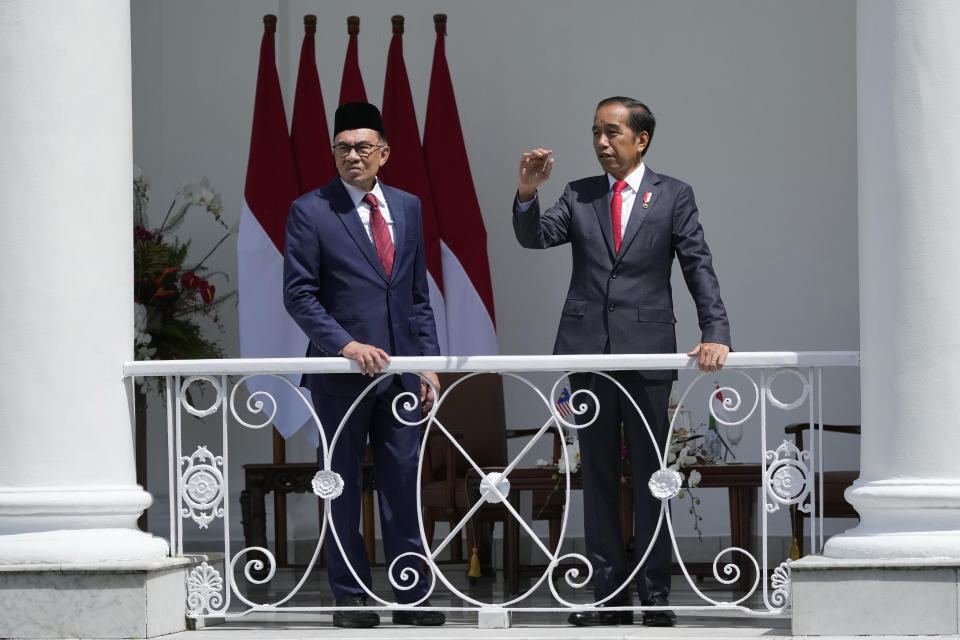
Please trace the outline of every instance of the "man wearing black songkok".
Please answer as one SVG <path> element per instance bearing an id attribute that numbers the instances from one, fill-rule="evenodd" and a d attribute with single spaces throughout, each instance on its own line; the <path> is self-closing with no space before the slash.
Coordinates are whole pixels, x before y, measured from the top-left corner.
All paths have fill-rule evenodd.
<path id="1" fill-rule="evenodd" d="M 333 154 L 340 177 L 294 201 L 287 221 L 284 266 L 284 301 L 287 310 L 311 341 L 306 356 L 350 358 L 370 377 L 383 372 L 391 356 L 440 355 L 435 324 L 428 293 L 419 198 L 381 183 L 376 176 L 390 154 L 378 108 L 368 103 L 353 102 L 342 105 L 335 114 Z M 419 428 L 415 423 L 433 404 L 434 396 L 427 379 L 440 389 L 435 373 L 384 375 L 374 387 L 363 393 L 371 379 L 356 374 L 304 375 L 301 384 L 310 390 L 328 445 L 337 437 L 327 468 L 341 475 L 344 492 L 329 502 L 342 554 L 330 530 L 326 538 L 328 576 L 338 606 L 355 608 L 334 612 L 334 625 L 346 627 L 372 627 L 380 623 L 376 612 L 362 610 L 372 589 L 369 562 L 359 527 L 362 466 L 368 438 L 378 483 L 380 518 L 386 560 L 397 583 L 406 588 L 393 588 L 397 602 L 428 606 L 416 499 Z M 408 609 L 393 612 L 393 623 L 429 626 L 445 623 L 442 612 Z M 404 408 L 414 396 L 420 398 L 420 407 Z M 360 403 L 346 415 L 361 393 Z"/>

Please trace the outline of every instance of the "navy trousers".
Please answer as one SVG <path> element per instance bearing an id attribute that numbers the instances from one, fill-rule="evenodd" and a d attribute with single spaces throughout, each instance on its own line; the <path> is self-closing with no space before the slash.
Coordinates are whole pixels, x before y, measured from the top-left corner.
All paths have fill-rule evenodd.
<path id="1" fill-rule="evenodd" d="M 578 431 L 583 488 L 586 555 L 593 567 L 593 586 L 596 599 L 605 598 L 619 588 L 649 546 L 660 515 L 661 502 L 650 493 L 648 484 L 651 474 L 659 468 L 653 445 L 640 416 L 627 397 L 610 380 L 595 374 L 571 374 L 570 378 L 573 389 L 588 389 L 596 395 L 600 405 L 599 414 L 594 423 Z M 636 402 L 649 424 L 661 454 L 669 431 L 668 408 L 672 380 L 646 380 L 639 371 L 611 373 Z M 664 522 L 646 562 L 636 576 L 637 593 L 641 602 L 655 595 L 669 596 L 672 551 L 668 528 Z M 621 535 L 619 505 L 621 454 L 621 424 L 628 451 L 633 486 L 634 530 L 634 560 L 629 564 Z M 590 399 L 588 412 L 577 419 L 582 424 L 594 415 L 595 406 Z M 630 594 L 621 592 L 615 602 L 627 602 Z M 586 399 L 584 394 L 571 401 L 578 405 Z"/>
<path id="2" fill-rule="evenodd" d="M 328 527 L 325 547 L 329 581 L 335 600 L 350 594 L 365 594 L 348 567 L 347 561 L 364 585 L 373 591 L 370 566 L 360 528 L 362 481 L 362 466 L 369 436 L 377 485 L 381 529 L 387 566 L 400 555 L 409 552 L 423 553 L 417 515 L 417 464 L 419 452 L 420 427 L 405 425 L 397 421 L 392 412 L 393 399 L 404 390 L 397 376 L 391 376 L 393 381 L 369 393 L 354 410 L 333 448 L 331 468 L 342 476 L 345 485 L 343 493 L 331 502 L 333 520 L 346 557 L 341 554 Z M 327 439 L 328 447 L 354 397 L 313 395 L 314 403 Z M 417 601 L 425 595 L 428 584 L 421 559 L 414 556 L 407 556 L 398 562 L 392 574 L 398 583 L 407 587 L 411 581 L 402 580 L 402 570 L 407 567 L 415 570 L 419 578 L 414 586 L 407 590 L 393 589 L 398 603 Z M 404 398 L 398 402 L 398 412 L 409 422 L 419 419 L 419 403 L 415 411 L 403 411 Z"/>

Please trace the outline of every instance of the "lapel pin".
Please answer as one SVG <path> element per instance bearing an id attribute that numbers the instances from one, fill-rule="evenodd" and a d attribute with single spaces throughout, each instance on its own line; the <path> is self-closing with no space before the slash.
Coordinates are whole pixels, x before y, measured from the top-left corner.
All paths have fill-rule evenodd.
<path id="1" fill-rule="evenodd" d="M 646 209 L 647 208 L 652 197 L 652 193 L 651 191 L 647 191 L 644 196 L 642 202 L 642 207 Z"/>

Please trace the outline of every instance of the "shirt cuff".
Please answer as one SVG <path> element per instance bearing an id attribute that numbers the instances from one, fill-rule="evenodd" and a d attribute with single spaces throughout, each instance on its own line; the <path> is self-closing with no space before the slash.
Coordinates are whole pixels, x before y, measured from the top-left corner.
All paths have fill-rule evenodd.
<path id="1" fill-rule="evenodd" d="M 531 206 L 536 202 L 538 198 L 538 194 L 535 193 L 533 198 L 526 202 L 519 202 L 519 196 L 517 196 L 517 208 L 518 212 L 523 213 L 530 209 Z"/>

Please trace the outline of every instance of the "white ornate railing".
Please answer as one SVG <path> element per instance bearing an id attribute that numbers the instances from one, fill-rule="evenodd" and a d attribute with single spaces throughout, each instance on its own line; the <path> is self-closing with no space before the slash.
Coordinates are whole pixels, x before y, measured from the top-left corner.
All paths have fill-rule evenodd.
<path id="1" fill-rule="evenodd" d="M 519 454 L 497 475 L 483 471 L 451 433 L 457 426 L 440 424 L 436 414 L 452 389 L 471 383 L 469 374 L 441 393 L 433 408 L 417 424 L 448 439 L 484 482 L 475 502 L 439 545 L 432 548 L 419 518 L 430 594 L 435 594 L 440 584 L 461 602 L 451 607 L 431 607 L 440 610 L 471 608 L 485 612 L 591 610 L 605 601 L 576 603 L 561 595 L 555 584 L 557 568 L 564 569 L 562 579 L 575 592 L 586 593 L 593 570 L 587 557 L 576 553 L 561 553 L 567 528 L 570 500 L 564 499 L 559 545 L 549 550 L 508 498 L 510 473 L 540 438 L 589 427 L 593 418 L 586 414 L 585 390 L 574 391 L 569 403 L 581 424 L 563 416 L 554 403 L 560 383 L 568 373 L 669 369 L 693 371 L 693 379 L 679 395 L 679 405 L 705 406 L 719 424 L 734 427 L 759 416 L 760 429 L 761 545 L 759 558 L 742 547 L 723 549 L 712 562 L 713 578 L 725 585 L 741 582 L 742 567 L 730 559 L 720 568 L 721 557 L 737 555 L 754 576 L 751 584 L 725 601 L 709 597 L 692 578 L 678 548 L 668 504 L 681 491 L 678 475 L 667 467 L 669 443 L 656 453 L 661 466 L 651 476 L 650 491 L 663 501 L 657 531 L 665 525 L 671 536 L 674 555 L 691 590 L 702 599 L 702 604 L 670 607 L 677 610 L 731 609 L 755 615 L 779 614 L 790 606 L 790 560 L 772 556 L 767 544 L 768 518 L 790 504 L 811 515 L 810 550 L 820 550 L 823 542 L 822 509 L 814 504 L 813 477 L 822 464 L 822 369 L 860 366 L 857 351 L 731 353 L 721 374 L 700 374 L 693 359 L 680 354 L 654 355 L 552 356 L 394 357 L 390 363 L 388 373 L 423 372 L 498 373 L 526 384 L 543 407 L 544 423 Z M 187 616 L 197 618 L 242 616 L 254 611 L 330 611 L 333 607 L 305 607 L 288 605 L 313 571 L 324 539 L 340 544 L 329 505 L 339 494 L 340 480 L 330 465 L 333 453 L 310 403 L 281 373 L 360 373 L 357 364 L 342 358 L 300 358 L 296 359 L 248 359 L 133 362 L 124 366 L 126 376 L 165 378 L 170 476 L 170 553 L 183 556 L 183 524 L 205 529 L 218 518 L 223 521 L 224 575 L 206 561 L 193 569 L 188 578 Z M 233 551 L 229 513 L 228 436 L 232 428 L 258 429 L 270 425 L 278 409 L 270 395 L 260 391 L 246 398 L 245 410 L 261 418 L 253 423 L 238 413 L 238 390 L 250 377 L 275 376 L 291 387 L 308 407 L 318 430 L 324 462 L 313 489 L 324 504 L 324 518 L 311 562 L 290 592 L 268 602 L 257 602 L 240 584 L 263 585 L 273 580 L 277 562 L 270 550 L 256 545 Z M 485 501 L 502 502 L 519 527 L 548 560 L 542 575 L 520 594 L 497 602 L 484 602 L 460 590 L 446 577 L 436 559 Z M 809 449 L 802 451 L 786 440 L 771 449 L 767 443 L 768 413 L 800 410 L 812 429 Z M 181 436 L 182 413 L 220 422 L 221 441 L 184 453 Z M 796 377 L 802 389 L 797 397 L 787 402 L 773 394 L 772 383 L 781 375 Z M 545 581 L 557 605 L 553 607 L 530 606 L 528 599 Z M 557 376 L 547 393 L 520 373 L 553 371 Z M 194 407 L 187 390 L 208 385 L 215 395 L 206 407 Z M 400 589 L 417 582 L 406 572 L 393 576 L 395 563 L 387 569 L 391 585 Z M 396 604 L 368 591 L 369 599 L 383 610 L 406 609 L 418 603 Z M 410 410 L 419 399 L 402 393 L 393 400 L 393 414 L 400 421 L 399 404 Z M 706 375 L 710 382 L 721 375 L 722 407 L 715 406 L 716 387 L 696 388 Z M 565 446 L 563 452 L 567 497 L 571 486 L 570 466 Z M 630 585 L 639 569 L 639 563 L 623 584 Z M 240 579 L 236 577 L 237 564 L 246 558 Z M 373 379 L 363 393 L 372 393 L 377 381 Z M 425 448 L 423 444 L 418 463 L 422 469 Z M 656 442 L 648 425 L 649 442 Z M 642 557 L 650 553 L 653 538 Z"/>

